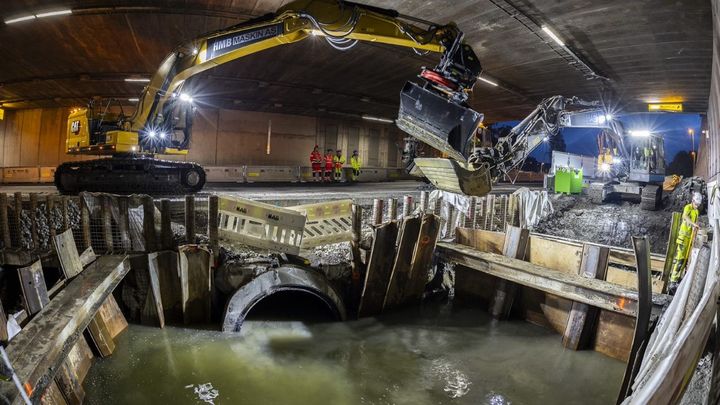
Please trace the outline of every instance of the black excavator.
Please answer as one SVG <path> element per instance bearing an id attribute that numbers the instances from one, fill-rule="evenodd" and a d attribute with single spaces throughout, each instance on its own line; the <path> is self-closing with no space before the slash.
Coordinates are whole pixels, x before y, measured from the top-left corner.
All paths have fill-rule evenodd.
<path id="1" fill-rule="evenodd" d="M 191 77 L 209 69 L 270 48 L 303 40 L 311 36 L 325 37 L 329 45 L 341 51 L 349 51 L 360 40 L 412 48 L 417 52 L 432 52 L 441 54 L 440 62 L 433 68 L 422 68 L 417 83 L 409 81 L 401 91 L 397 125 L 412 136 L 446 154 L 450 159 L 424 160 L 417 164 L 427 177 L 441 179 L 438 184 L 450 183 L 448 190 L 481 196 L 490 190 L 488 170 L 475 170 L 460 151 L 482 121 L 483 115 L 468 108 L 466 101 L 481 71 L 481 64 L 470 46 L 463 42 L 463 34 L 454 23 L 441 25 L 400 14 L 396 11 L 346 1 L 326 0 L 301 0 L 290 2 L 275 13 L 201 36 L 174 49 L 163 61 L 140 96 L 136 110 L 132 116 L 112 115 L 100 109 L 84 108 L 72 112 L 68 119 L 66 150 L 68 154 L 106 156 L 95 160 L 62 163 L 55 172 L 55 184 L 61 193 L 74 193 L 80 191 L 167 193 L 191 193 L 201 190 L 205 182 L 205 173 L 202 167 L 194 163 L 156 159 L 154 155 L 183 155 L 189 152 L 194 107 L 192 95 L 185 87 Z"/>

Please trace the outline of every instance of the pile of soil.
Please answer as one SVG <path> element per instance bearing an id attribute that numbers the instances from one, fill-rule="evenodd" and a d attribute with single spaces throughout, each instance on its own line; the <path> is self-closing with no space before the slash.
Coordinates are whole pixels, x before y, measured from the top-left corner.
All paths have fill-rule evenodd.
<path id="1" fill-rule="evenodd" d="M 682 211 L 685 205 L 691 202 L 692 196 L 694 192 L 699 192 L 704 195 L 707 189 L 705 181 L 699 177 L 691 177 L 682 180 L 671 193 L 665 192 L 663 199 L 664 211 Z M 704 202 L 707 203 L 707 198 L 704 197 Z M 700 208 L 705 208 L 706 204 L 705 204 Z"/>
<path id="2" fill-rule="evenodd" d="M 620 247 L 632 248 L 632 236 L 648 236 L 652 252 L 664 254 L 666 250 L 672 216 L 672 210 L 645 211 L 640 209 L 639 204 L 630 202 L 610 203 L 599 205 L 593 204 L 587 196 L 583 195 L 576 196 L 554 195 L 551 199 L 555 212 L 544 219 L 532 230 L 535 232 L 578 240 Z"/>

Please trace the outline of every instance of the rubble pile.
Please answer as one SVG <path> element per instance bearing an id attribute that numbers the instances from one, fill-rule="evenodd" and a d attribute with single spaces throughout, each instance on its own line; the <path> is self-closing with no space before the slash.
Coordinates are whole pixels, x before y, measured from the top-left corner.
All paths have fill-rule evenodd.
<path id="1" fill-rule="evenodd" d="M 663 203 L 665 211 L 681 211 L 686 204 L 690 203 L 694 192 L 700 192 L 704 195 L 707 189 L 705 181 L 699 177 L 689 177 L 681 181 L 672 192 L 664 192 Z M 706 197 L 703 201 L 707 201 Z"/>
<path id="2" fill-rule="evenodd" d="M 665 254 L 670 229 L 669 225 L 672 218 L 672 210 L 648 211 L 642 210 L 639 204 L 625 201 L 621 203 L 610 203 L 599 205 L 593 204 L 586 195 L 573 196 L 561 195 L 554 195 L 551 199 L 555 212 L 542 220 L 533 230 L 535 232 L 578 240 L 620 247 L 632 248 L 632 236 L 648 236 L 652 252 Z"/>

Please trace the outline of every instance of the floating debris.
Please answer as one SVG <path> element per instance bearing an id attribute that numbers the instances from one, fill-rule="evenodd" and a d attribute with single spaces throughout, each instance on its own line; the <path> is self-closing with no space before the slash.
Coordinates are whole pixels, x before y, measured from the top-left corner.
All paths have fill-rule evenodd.
<path id="1" fill-rule="evenodd" d="M 213 387 L 211 383 L 206 383 L 204 384 L 199 384 L 195 385 L 191 384 L 184 387 L 187 388 L 193 388 L 194 392 L 197 396 L 199 400 L 209 404 L 215 405 L 214 401 L 219 395 L 219 391 Z"/>

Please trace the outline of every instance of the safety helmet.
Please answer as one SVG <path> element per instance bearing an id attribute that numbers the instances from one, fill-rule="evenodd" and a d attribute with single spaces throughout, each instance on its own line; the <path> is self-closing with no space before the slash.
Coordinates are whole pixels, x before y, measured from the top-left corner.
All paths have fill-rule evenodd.
<path id="1" fill-rule="evenodd" d="M 358 152 L 357 150 L 353 150 L 353 154 L 355 155 L 359 153 Z"/>
<path id="2" fill-rule="evenodd" d="M 336 151 L 337 153 L 341 153 L 343 151 L 341 149 L 337 149 Z"/>
<path id="3" fill-rule="evenodd" d="M 702 194 L 699 192 L 694 192 L 692 196 L 692 202 L 698 205 L 702 204 Z"/>

